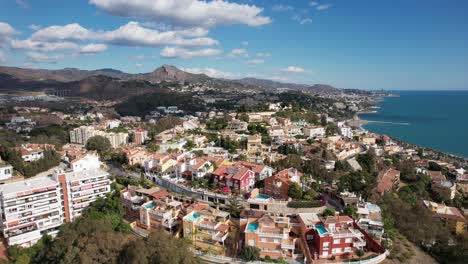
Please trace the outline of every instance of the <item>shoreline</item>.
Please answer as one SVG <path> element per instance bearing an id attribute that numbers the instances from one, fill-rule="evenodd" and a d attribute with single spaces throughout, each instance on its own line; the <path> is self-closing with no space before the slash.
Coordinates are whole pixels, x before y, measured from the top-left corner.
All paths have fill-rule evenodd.
<path id="1" fill-rule="evenodd" d="M 376 105 L 370 107 L 365 110 L 356 113 L 353 119 L 345 121 L 350 127 L 358 128 L 364 130 L 381 135 L 382 133 L 372 132 L 362 126 L 372 123 L 390 124 L 399 125 L 412 125 L 409 123 L 395 122 L 385 121 L 381 121 L 361 119 L 359 116 L 361 114 L 373 114 L 379 111 L 371 109 L 381 109 L 381 107 L 376 104 Z M 461 159 L 468 162 L 468 157 L 463 156 L 459 154 L 455 154 L 444 151 L 438 150 L 432 147 L 425 146 L 418 144 L 413 143 L 395 137 L 391 135 L 386 135 L 396 141 L 416 148 L 420 148 L 432 151 L 433 152 L 443 154 L 456 159 Z M 393 94 L 388 96 L 383 96 L 378 98 L 374 103 L 383 101 L 384 97 L 395 97 Z"/>

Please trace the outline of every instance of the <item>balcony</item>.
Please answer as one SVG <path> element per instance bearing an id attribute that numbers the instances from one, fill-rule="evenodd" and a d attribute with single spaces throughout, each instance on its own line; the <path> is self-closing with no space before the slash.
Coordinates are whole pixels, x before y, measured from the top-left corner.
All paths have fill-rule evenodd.
<path id="1" fill-rule="evenodd" d="M 219 242 L 225 243 L 224 242 L 228 235 L 228 233 L 224 233 L 218 232 L 212 236 L 212 240 Z"/>
<path id="2" fill-rule="evenodd" d="M 281 233 L 282 234 L 274 233 L 269 233 L 259 232 L 258 235 L 262 237 L 280 238 L 282 238 L 286 237 L 285 235 Z"/>
<path id="3" fill-rule="evenodd" d="M 364 241 L 358 241 L 353 243 L 353 247 L 356 247 L 357 248 L 366 246 L 366 242 Z"/>
<path id="4" fill-rule="evenodd" d="M 290 243 L 281 243 L 281 248 L 284 249 L 289 249 L 293 250 L 295 249 L 295 245 L 294 243 L 288 244 Z"/>

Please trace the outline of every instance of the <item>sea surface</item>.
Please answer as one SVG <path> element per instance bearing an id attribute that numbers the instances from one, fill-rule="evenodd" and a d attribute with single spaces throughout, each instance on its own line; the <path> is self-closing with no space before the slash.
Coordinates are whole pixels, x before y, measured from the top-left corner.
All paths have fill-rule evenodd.
<path id="1" fill-rule="evenodd" d="M 360 114 L 359 117 L 364 120 L 386 122 L 384 123 L 369 123 L 362 126 L 368 130 L 380 134 L 385 134 L 398 139 L 414 144 L 430 148 L 447 153 L 468 158 L 468 91 L 392 91 L 392 93 L 399 94 L 399 97 L 386 97 L 377 105 L 381 108 L 375 109 L 378 113 Z"/>

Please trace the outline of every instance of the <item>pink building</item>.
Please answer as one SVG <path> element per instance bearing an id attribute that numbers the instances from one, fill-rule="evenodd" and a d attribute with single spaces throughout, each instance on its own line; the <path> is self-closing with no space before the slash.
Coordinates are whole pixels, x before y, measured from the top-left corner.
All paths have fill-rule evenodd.
<path id="1" fill-rule="evenodd" d="M 255 181 L 255 173 L 251 170 L 247 168 L 240 166 L 220 166 L 212 173 L 215 183 L 221 186 L 225 186 L 230 188 L 230 189 L 242 191 L 248 191 L 254 187 Z"/>

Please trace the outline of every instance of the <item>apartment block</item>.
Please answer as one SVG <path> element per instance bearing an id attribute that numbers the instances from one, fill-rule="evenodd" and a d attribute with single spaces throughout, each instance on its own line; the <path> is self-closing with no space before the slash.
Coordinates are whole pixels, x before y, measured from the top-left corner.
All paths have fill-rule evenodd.
<path id="1" fill-rule="evenodd" d="M 90 205 L 90 203 L 101 197 L 105 197 L 107 193 L 111 191 L 109 175 L 107 172 L 99 168 L 88 168 L 90 169 L 79 171 L 59 171 L 54 174 L 54 180 L 58 181 L 63 192 L 63 204 L 65 216 L 65 220 L 69 222 L 73 221 L 80 216 L 81 216 L 83 209 Z"/>
<path id="2" fill-rule="evenodd" d="M 5 163 L 4 161 L 0 160 L 0 180 L 5 180 L 9 179 L 13 177 L 13 167 L 9 164 Z"/>
<path id="3" fill-rule="evenodd" d="M 225 251 L 225 242 L 230 235 L 231 227 L 231 222 L 229 219 L 229 213 L 210 208 L 207 204 L 198 204 L 202 206 L 195 206 L 197 209 L 190 211 L 183 219 L 183 231 L 184 237 L 188 238 L 196 248 L 200 248 L 206 250 L 210 249 L 219 254 L 223 254 Z"/>
<path id="4" fill-rule="evenodd" d="M 298 256 L 297 252 L 298 244 L 297 246 L 299 236 L 293 232 L 292 226 L 289 217 L 281 217 L 264 215 L 259 218 L 248 218 L 244 231 L 245 237 L 245 246 L 252 246 L 260 249 L 260 256 L 263 258 L 267 256 L 274 259 L 285 258 L 295 258 Z"/>
<path id="5" fill-rule="evenodd" d="M 149 230 L 165 230 L 172 234 L 173 232 L 177 231 L 180 226 L 182 222 L 181 219 L 182 211 L 183 207 L 181 202 L 167 198 L 166 200 L 154 200 L 144 204 L 140 208 L 140 218 L 138 224 L 139 226 Z"/>
<path id="6" fill-rule="evenodd" d="M 39 240 L 43 235 L 47 234 L 53 236 L 58 233 L 58 228 L 63 222 L 63 210 L 60 203 L 61 199 L 61 192 L 58 182 L 48 177 L 40 177 L 18 182 L 1 185 L 0 186 L 1 229 L 4 237 L 8 245 L 17 245 L 25 247 L 31 246 Z"/>

